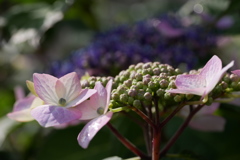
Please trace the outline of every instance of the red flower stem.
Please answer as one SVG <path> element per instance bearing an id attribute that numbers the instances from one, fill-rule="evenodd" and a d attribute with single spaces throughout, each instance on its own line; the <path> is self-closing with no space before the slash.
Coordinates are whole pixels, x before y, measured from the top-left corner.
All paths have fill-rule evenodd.
<path id="1" fill-rule="evenodd" d="M 176 116 L 174 115 L 186 105 L 184 104 L 179 105 L 167 118 L 166 118 L 161 122 L 159 128 L 163 129 L 162 128 L 174 117 L 172 116 Z"/>
<path id="2" fill-rule="evenodd" d="M 159 160 L 160 156 L 160 150 L 161 134 L 161 130 L 159 128 L 155 128 L 153 131 L 153 135 L 152 148 L 152 160 Z"/>
<path id="3" fill-rule="evenodd" d="M 188 125 L 188 124 L 192 118 L 204 105 L 205 104 L 201 105 L 200 105 L 196 108 L 191 111 L 193 112 L 190 112 L 188 116 L 184 122 L 179 128 L 177 131 L 169 141 L 160 153 L 161 158 L 163 156 L 164 156 L 171 147 L 176 141 L 181 134 Z"/>
<path id="4" fill-rule="evenodd" d="M 120 141 L 121 143 L 136 155 L 140 157 L 141 159 L 146 160 L 150 160 L 150 157 L 145 154 L 137 148 L 128 140 L 123 136 L 109 123 L 107 123 L 108 128 L 109 128 Z"/>
<path id="5" fill-rule="evenodd" d="M 131 109 L 135 112 L 141 117 L 153 128 L 155 128 L 155 125 L 151 119 L 149 119 L 149 117 L 145 115 L 142 111 L 137 108 L 130 106 L 130 110 Z"/>

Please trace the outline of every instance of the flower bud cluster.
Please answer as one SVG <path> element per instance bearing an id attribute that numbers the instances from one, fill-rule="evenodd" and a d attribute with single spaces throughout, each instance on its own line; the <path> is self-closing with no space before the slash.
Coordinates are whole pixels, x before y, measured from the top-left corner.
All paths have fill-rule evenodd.
<path id="1" fill-rule="evenodd" d="M 146 106 L 152 106 L 154 102 L 162 106 L 168 106 L 173 105 L 179 102 L 183 99 L 184 95 L 179 95 L 167 93 L 164 91 L 167 89 L 176 88 L 175 83 L 176 75 L 181 73 L 179 69 L 175 69 L 171 66 L 166 64 L 162 64 L 158 62 L 149 62 L 145 63 L 139 63 L 136 65 L 132 65 L 126 70 L 122 71 L 115 77 L 114 82 L 116 87 L 112 91 L 111 100 L 111 104 L 113 108 L 117 107 L 126 106 L 133 106 L 139 108 Z"/>
<path id="2" fill-rule="evenodd" d="M 147 106 L 151 106 L 156 105 L 157 102 L 159 107 L 163 109 L 185 102 L 199 101 L 201 96 L 189 94 L 179 94 L 166 92 L 166 90 L 174 89 L 176 88 L 175 81 L 177 75 L 184 74 L 199 74 L 201 70 L 192 70 L 187 73 L 182 73 L 177 67 L 176 69 L 171 66 L 167 64 L 162 64 L 158 62 L 148 62 L 146 63 L 139 63 L 135 65 L 132 65 L 126 70 L 121 71 L 115 78 L 111 77 L 93 77 L 93 76 L 86 80 L 81 81 L 82 88 L 94 88 L 96 82 L 100 81 L 105 87 L 107 82 L 111 79 L 113 79 L 113 84 L 112 88 L 111 97 L 110 107 L 113 108 L 132 106 L 136 107 L 140 109 Z M 224 97 L 231 93 L 235 91 L 240 91 L 240 78 L 234 74 L 230 74 L 226 73 L 220 81 L 215 87 L 208 95 L 208 101 L 205 103 L 210 105 L 214 99 Z"/>
<path id="3" fill-rule="evenodd" d="M 83 89 L 87 88 L 92 89 L 94 88 L 95 84 L 97 81 L 101 82 L 104 87 L 105 87 L 108 81 L 114 78 L 112 77 L 102 77 L 96 76 L 98 77 L 92 76 L 87 79 L 81 80 L 81 85 Z"/>

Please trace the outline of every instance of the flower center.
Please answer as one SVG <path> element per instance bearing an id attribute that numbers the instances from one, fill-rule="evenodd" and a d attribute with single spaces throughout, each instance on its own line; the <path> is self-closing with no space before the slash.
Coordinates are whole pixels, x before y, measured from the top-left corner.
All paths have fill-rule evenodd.
<path id="1" fill-rule="evenodd" d="M 101 115 L 105 112 L 104 111 L 103 107 L 99 107 L 97 110 L 97 112 L 100 116 Z"/>
<path id="2" fill-rule="evenodd" d="M 66 104 L 66 100 L 64 98 L 60 98 L 58 102 L 61 106 L 65 106 Z"/>

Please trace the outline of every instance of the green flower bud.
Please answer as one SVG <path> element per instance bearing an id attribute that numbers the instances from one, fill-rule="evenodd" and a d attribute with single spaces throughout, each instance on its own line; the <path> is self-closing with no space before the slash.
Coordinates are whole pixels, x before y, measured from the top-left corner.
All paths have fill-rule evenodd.
<path id="1" fill-rule="evenodd" d="M 168 86 L 168 88 L 176 88 L 175 81 L 171 81 Z"/>
<path id="2" fill-rule="evenodd" d="M 143 79 L 143 83 L 144 85 L 148 85 L 148 84 L 151 80 L 152 79 L 144 76 Z"/>
<path id="3" fill-rule="evenodd" d="M 143 63 L 139 63 L 135 66 L 135 70 L 142 69 L 143 65 Z"/>
<path id="4" fill-rule="evenodd" d="M 124 103 L 127 103 L 128 101 L 128 96 L 125 94 L 121 94 L 120 97 L 120 101 Z"/>
<path id="5" fill-rule="evenodd" d="M 136 86 L 137 86 L 138 89 L 143 89 L 143 85 L 144 86 L 143 82 L 137 82 Z"/>
<path id="6" fill-rule="evenodd" d="M 164 99 L 166 99 L 167 100 L 172 98 L 174 94 L 167 92 L 164 94 Z"/>
<path id="7" fill-rule="evenodd" d="M 84 80 L 82 81 L 81 82 L 82 89 L 83 88 L 89 87 L 89 82 L 87 80 Z"/>
<path id="8" fill-rule="evenodd" d="M 165 92 L 165 90 L 161 89 L 159 89 L 155 92 L 158 94 L 156 95 L 160 97 L 164 96 Z"/>
<path id="9" fill-rule="evenodd" d="M 223 89 L 227 89 L 228 88 L 228 84 L 224 81 L 223 80 L 220 84 L 222 88 Z"/>
<path id="10" fill-rule="evenodd" d="M 120 100 L 119 99 L 119 94 L 115 93 L 114 93 L 112 94 L 111 95 L 111 99 L 115 100 L 116 101 Z"/>
<path id="11" fill-rule="evenodd" d="M 89 87 L 92 88 L 94 88 L 96 81 L 91 80 L 89 83 Z"/>
<path id="12" fill-rule="evenodd" d="M 150 93 L 154 93 L 153 92 L 150 88 L 146 88 L 146 90 L 145 91 Z"/>
<path id="13" fill-rule="evenodd" d="M 141 73 L 137 73 L 135 76 L 135 77 L 137 81 L 141 81 L 143 77 Z"/>
<path id="14" fill-rule="evenodd" d="M 155 75 L 159 75 L 160 73 L 160 69 L 158 68 L 154 68 L 153 71 L 154 76 Z"/>
<path id="15" fill-rule="evenodd" d="M 137 92 L 136 89 L 132 89 L 128 90 L 128 95 L 132 97 L 133 97 L 137 96 Z"/>
<path id="16" fill-rule="evenodd" d="M 151 81 L 148 83 L 148 87 L 153 90 L 157 89 L 155 87 L 155 83 Z"/>
<path id="17" fill-rule="evenodd" d="M 147 100 L 151 100 L 152 98 L 152 97 L 151 93 L 147 92 L 144 94 L 144 98 Z"/>
<path id="18" fill-rule="evenodd" d="M 144 75 L 150 74 L 149 73 L 147 69 L 143 69 L 142 72 L 143 76 Z"/>
<path id="19" fill-rule="evenodd" d="M 145 92 L 141 89 L 140 89 L 137 94 L 137 98 L 140 100 L 143 100 L 144 98 L 144 94 Z"/>
<path id="20" fill-rule="evenodd" d="M 151 68 L 152 64 L 151 62 L 147 62 L 149 63 L 145 63 L 143 66 L 143 69 L 146 69 Z"/>
<path id="21" fill-rule="evenodd" d="M 234 82 L 235 82 L 239 81 L 239 77 L 237 75 L 233 74 L 230 75 L 230 80 Z"/>
<path id="22" fill-rule="evenodd" d="M 131 71 L 135 69 L 135 65 L 130 65 L 128 69 Z"/>
<path id="23" fill-rule="evenodd" d="M 133 106 L 137 108 L 141 108 L 141 104 L 140 100 L 134 100 L 133 102 Z"/>
<path id="24" fill-rule="evenodd" d="M 181 70 L 178 68 L 176 68 L 175 71 L 176 74 L 181 74 Z"/>
<path id="25" fill-rule="evenodd" d="M 124 81 L 124 85 L 128 87 L 129 88 L 130 88 L 132 84 L 132 80 L 128 79 L 129 80 Z"/>
<path id="26" fill-rule="evenodd" d="M 128 103 L 129 105 L 133 105 L 134 99 L 133 97 L 128 97 Z"/>
<path id="27" fill-rule="evenodd" d="M 123 86 L 118 86 L 117 89 L 118 93 L 122 94 L 126 92 L 127 88 Z"/>
<path id="28" fill-rule="evenodd" d="M 238 87 L 238 83 L 237 82 L 233 82 L 230 84 L 230 88 L 231 87 L 234 89 Z"/>
<path id="29" fill-rule="evenodd" d="M 177 96 L 174 96 L 174 101 L 177 102 L 181 102 L 183 99 L 183 97 L 179 95 L 175 95 Z"/>
<path id="30" fill-rule="evenodd" d="M 169 84 L 167 80 L 163 79 L 159 82 L 160 87 L 163 88 L 167 88 Z"/>
<path id="31" fill-rule="evenodd" d="M 185 96 L 187 100 L 189 100 L 193 98 L 195 96 L 191 94 L 186 94 Z"/>

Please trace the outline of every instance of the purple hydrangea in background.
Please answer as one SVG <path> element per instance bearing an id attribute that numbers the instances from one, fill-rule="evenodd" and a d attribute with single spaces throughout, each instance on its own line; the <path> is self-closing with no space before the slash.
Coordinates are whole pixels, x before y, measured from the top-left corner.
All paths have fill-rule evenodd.
<path id="1" fill-rule="evenodd" d="M 211 32 L 207 30 L 202 26 L 192 25 L 187 26 L 180 17 L 173 15 L 165 15 L 158 18 L 153 18 L 145 20 L 129 26 L 120 26 L 116 28 L 97 35 L 91 44 L 72 53 L 69 58 L 62 61 L 54 62 L 49 69 L 49 73 L 57 77 L 60 77 L 70 72 L 75 71 L 81 76 L 87 71 L 91 75 L 117 75 L 121 70 L 126 69 L 129 65 L 138 63 L 139 62 L 158 61 L 169 64 L 177 68 L 181 64 L 185 64 L 188 70 L 199 65 L 201 58 L 208 58 L 212 56 L 212 51 L 216 46 L 217 37 Z"/>

